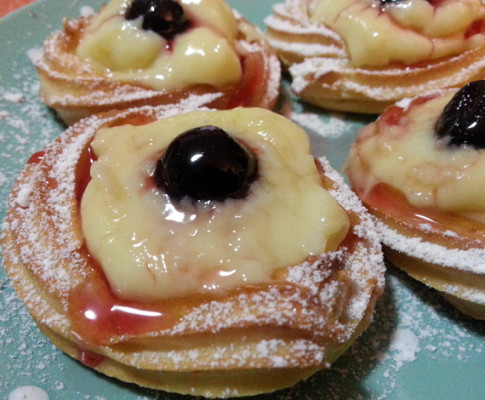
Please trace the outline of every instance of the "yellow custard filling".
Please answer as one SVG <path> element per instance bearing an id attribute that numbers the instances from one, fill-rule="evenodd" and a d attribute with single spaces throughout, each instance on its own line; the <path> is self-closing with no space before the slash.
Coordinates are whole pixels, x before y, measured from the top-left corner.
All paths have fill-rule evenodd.
<path id="1" fill-rule="evenodd" d="M 435 3 L 424 0 L 404 0 L 383 5 L 378 0 L 318 0 L 310 8 L 310 16 L 313 20 L 325 24 L 341 36 L 347 47 L 351 63 L 355 66 L 382 66 L 393 63 L 411 64 L 455 55 L 485 43 L 485 37 L 481 34 L 467 37 L 467 32 L 475 22 L 483 18 L 485 10 L 480 0 L 445 0 Z"/>
<path id="2" fill-rule="evenodd" d="M 91 179 L 82 198 L 81 210 L 83 231 L 89 251 L 101 265 L 113 290 L 121 297 L 130 299 L 153 300 L 270 281 L 277 270 L 303 262 L 309 255 L 319 255 L 336 249 L 349 230 L 349 220 L 344 210 L 323 187 L 305 132 L 283 117 L 269 111 L 258 109 L 237 108 L 229 111 L 199 111 L 167 118 L 142 126 L 127 125 L 103 129 L 97 132 L 92 145 L 97 158 L 91 169 Z M 172 140 L 184 132 L 205 125 L 215 125 L 240 140 L 258 156 L 258 179 L 251 184 L 249 195 L 242 199 L 226 199 L 222 201 L 195 202 L 190 200 L 172 201 L 164 191 L 154 184 L 153 175 L 156 163 Z"/>
<path id="3" fill-rule="evenodd" d="M 443 109 L 452 97 L 452 93 L 445 96 L 435 98 L 417 106 L 411 106 L 401 119 L 399 124 L 388 124 L 382 120 L 368 126 L 363 129 L 357 146 L 353 147 L 346 162 L 345 168 L 352 176 L 354 181 L 365 191 L 371 190 L 376 184 L 383 182 L 399 190 L 411 205 L 421 208 L 431 208 L 454 213 L 485 222 L 485 187 L 483 183 L 483 171 L 485 171 L 485 153 L 483 149 L 478 150 L 471 146 L 459 146 L 447 147 L 444 142 L 435 137 L 434 126 Z"/>
<path id="4" fill-rule="evenodd" d="M 115 80 L 139 84 L 157 90 L 170 90 L 197 84 L 206 84 L 215 87 L 222 87 L 238 82 L 242 74 L 241 64 L 235 48 L 237 32 L 237 24 L 231 9 L 223 0 L 179 0 L 193 26 L 169 41 L 152 31 L 142 29 L 142 16 L 132 20 L 125 19 L 124 14 L 132 0 L 111 0 L 97 15 L 83 34 L 76 50 L 77 55 L 91 64 L 94 68 Z"/>

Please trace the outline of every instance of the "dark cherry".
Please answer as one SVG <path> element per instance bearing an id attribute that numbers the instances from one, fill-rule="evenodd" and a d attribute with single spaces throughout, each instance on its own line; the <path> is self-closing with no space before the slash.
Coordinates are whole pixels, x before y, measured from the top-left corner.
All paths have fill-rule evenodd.
<path id="1" fill-rule="evenodd" d="M 189 130 L 179 135 L 173 140 L 157 163 L 155 171 L 155 180 L 157 185 L 164 190 L 172 199 L 177 200 L 187 197 L 193 200 L 224 200 L 228 198 L 243 198 L 247 196 L 250 185 L 257 177 L 257 162 L 256 155 L 243 144 L 218 127 L 209 125 Z"/>
<path id="2" fill-rule="evenodd" d="M 449 146 L 470 145 L 476 148 L 485 148 L 485 80 L 481 80 L 468 83 L 456 93 L 450 101 L 445 107 L 438 119 L 435 127 L 436 133 L 439 138 L 444 138 L 448 140 L 447 145 Z"/>
<path id="3" fill-rule="evenodd" d="M 384 4 L 391 3 L 395 3 L 403 1 L 409 1 L 407 0 L 380 0 L 380 3 L 384 5 Z M 431 2 L 434 0 L 427 0 L 425 1 Z"/>
<path id="4" fill-rule="evenodd" d="M 142 29 L 154 31 L 166 39 L 172 39 L 175 35 L 184 31 L 190 27 L 190 23 L 181 5 L 175 0 L 134 0 L 126 11 L 125 18 L 131 20 L 143 16 Z"/>

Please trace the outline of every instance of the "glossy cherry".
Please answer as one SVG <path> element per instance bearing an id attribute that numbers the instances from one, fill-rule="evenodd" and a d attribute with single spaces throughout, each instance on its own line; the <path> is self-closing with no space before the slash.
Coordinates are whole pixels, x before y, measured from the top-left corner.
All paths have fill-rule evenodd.
<path id="1" fill-rule="evenodd" d="M 448 140 L 446 145 L 451 146 L 470 145 L 476 148 L 485 148 L 485 80 L 481 80 L 469 83 L 459 90 L 445 107 L 437 121 L 435 128 L 437 136 Z"/>
<path id="2" fill-rule="evenodd" d="M 388 3 L 396 3 L 406 1 L 410 1 L 408 0 L 380 0 L 380 2 L 383 6 L 384 5 Z M 426 0 L 426 1 L 432 3 L 432 2 L 441 1 L 439 0 Z"/>
<path id="3" fill-rule="evenodd" d="M 183 8 L 177 0 L 134 0 L 126 11 L 125 18 L 129 20 L 135 19 L 141 16 L 143 17 L 142 29 L 147 30 L 154 31 L 166 39 L 172 39 L 175 35 L 184 31 L 190 27 L 190 22 L 185 13 Z"/>
<path id="4" fill-rule="evenodd" d="M 193 200 L 224 200 L 228 198 L 243 198 L 247 196 L 251 183 L 257 178 L 257 162 L 256 155 L 244 145 L 219 127 L 208 125 L 186 131 L 173 140 L 157 163 L 155 171 L 155 183 L 161 188 L 174 200 L 179 200 L 187 197 Z"/>

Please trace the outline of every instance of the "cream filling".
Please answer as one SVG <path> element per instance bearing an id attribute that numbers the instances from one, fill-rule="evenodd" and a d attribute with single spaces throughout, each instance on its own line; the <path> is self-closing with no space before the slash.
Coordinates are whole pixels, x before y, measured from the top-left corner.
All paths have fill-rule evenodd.
<path id="1" fill-rule="evenodd" d="M 237 24 L 231 9 L 223 0 L 180 0 L 193 25 L 190 29 L 176 36 L 171 44 L 161 36 L 151 31 L 141 29 L 142 17 L 132 20 L 126 20 L 122 14 L 129 6 L 131 0 L 113 0 L 102 9 L 85 31 L 76 50 L 77 55 L 89 63 L 97 70 L 108 75 L 111 79 L 139 84 L 157 90 L 171 90 L 197 84 L 205 84 L 219 88 L 238 82 L 243 74 L 236 48 Z"/>
<path id="2" fill-rule="evenodd" d="M 345 212 L 323 187 L 313 159 L 305 132 L 283 117 L 265 110 L 240 108 L 228 111 L 202 111 L 168 118 L 142 126 L 127 125 L 103 129 L 96 133 L 92 146 L 98 159 L 91 168 L 91 179 L 83 196 L 81 210 L 83 231 L 89 251 L 101 265 L 113 290 L 121 297 L 130 299 L 153 300 L 209 291 L 248 284 L 270 282 L 276 270 L 302 262 L 310 255 L 317 255 L 336 249 L 349 230 L 349 221 Z M 252 185 L 250 194 L 244 199 L 227 199 L 223 202 L 173 203 L 165 193 L 155 185 L 152 176 L 156 162 L 170 142 L 183 131 L 207 124 L 216 125 L 242 141 L 258 155 L 259 177 Z"/>
<path id="3" fill-rule="evenodd" d="M 435 138 L 434 127 L 438 117 L 453 95 L 449 95 L 430 100 L 423 104 L 410 107 L 399 125 L 388 125 L 382 119 L 364 128 L 358 146 L 353 147 L 346 162 L 345 168 L 361 188 L 368 191 L 379 182 L 385 183 L 399 190 L 411 205 L 421 208 L 433 208 L 466 216 L 485 223 L 485 185 L 483 185 L 483 171 L 485 171 L 485 149 L 478 150 L 470 146 L 448 147 Z"/>
<path id="4" fill-rule="evenodd" d="M 381 5 L 380 1 L 370 0 L 316 0 L 310 8 L 310 16 L 313 20 L 323 23 L 339 34 L 346 44 L 351 63 L 356 66 L 383 66 L 393 62 L 409 64 L 455 55 L 474 47 L 485 44 L 484 35 L 476 35 L 469 39 L 465 34 L 475 21 L 483 18 L 485 11 L 480 0 L 443 0 L 437 3 L 432 3 L 425 0 L 407 0 Z"/>

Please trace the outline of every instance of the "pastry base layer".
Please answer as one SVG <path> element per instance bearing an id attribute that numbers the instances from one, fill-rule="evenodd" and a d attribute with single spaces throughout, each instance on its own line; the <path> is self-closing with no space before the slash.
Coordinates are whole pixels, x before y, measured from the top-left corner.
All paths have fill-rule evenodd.
<path id="1" fill-rule="evenodd" d="M 386 210 L 367 204 L 370 212 L 378 218 L 377 228 L 382 240 L 385 256 L 396 266 L 415 279 L 436 290 L 453 305 L 463 313 L 478 319 L 485 319 L 485 271 L 483 267 L 485 253 L 481 247 L 484 239 L 483 224 L 455 214 L 435 212 L 427 215 L 425 210 L 416 213 L 423 216 L 419 222 L 410 222 Z M 434 228 L 430 228 L 426 223 L 426 217 L 433 222 Z M 399 210 L 399 202 L 404 200 L 395 198 L 395 203 Z"/>
<path id="2" fill-rule="evenodd" d="M 347 212 L 351 222 L 351 228 L 347 237 L 336 252 L 310 257 L 303 262 L 280 271 L 273 282 L 226 290 L 223 295 L 196 296 L 192 298 L 170 299 L 160 305 L 161 310 L 168 310 L 177 317 L 158 328 L 136 333 L 115 330 L 98 342 L 87 340 L 79 334 L 71 309 L 73 296 L 78 289 L 104 280 L 92 265 L 85 250 L 79 216 L 78 191 L 80 166 L 95 132 L 101 127 L 130 123 L 142 124 L 183 110 L 166 107 L 138 109 L 87 118 L 72 126 L 53 143 L 47 146 L 39 157 L 33 157 L 24 169 L 13 189 L 1 239 L 5 269 L 18 293 L 41 330 L 63 351 L 87 365 L 107 375 L 146 387 L 208 397 L 229 397 L 250 395 L 277 390 L 291 385 L 330 365 L 361 333 L 371 321 L 374 306 L 384 287 L 384 268 L 380 244 L 372 219 L 338 173 L 333 170 L 324 158 L 317 162 L 323 185 L 338 201 Z"/>
<path id="3" fill-rule="evenodd" d="M 454 269 L 421 260 L 386 247 L 385 250 L 386 257 L 396 266 L 405 271 L 408 275 L 430 287 L 433 288 L 456 308 L 464 314 L 468 315 L 476 319 L 485 320 L 485 304 L 478 303 L 471 300 L 473 293 L 485 293 L 485 276 L 469 272 L 458 271 Z"/>
<path id="4" fill-rule="evenodd" d="M 483 268 L 483 261 L 485 253 L 480 247 L 483 240 L 483 224 L 466 218 L 451 214 L 443 214 L 440 221 L 446 224 L 441 230 L 431 229 L 424 224 L 412 225 L 380 209 L 368 205 L 370 210 L 379 220 L 377 227 L 383 243 L 384 253 L 389 261 L 415 279 L 436 290 L 454 306 L 463 313 L 477 319 L 485 319 L 485 272 Z M 429 218 L 435 221 L 437 213 Z"/>
<path id="5" fill-rule="evenodd" d="M 143 387 L 190 395 L 201 395 L 208 398 L 217 397 L 223 397 L 228 389 L 239 396 L 248 396 L 260 393 L 266 393 L 292 386 L 314 374 L 319 368 L 292 368 L 224 371 L 203 371 L 183 372 L 148 370 L 128 366 L 111 359 L 106 359 L 97 366 L 96 370 L 108 376 L 113 377 L 125 382 L 135 383 Z M 75 359 L 79 357 L 78 346 L 51 330 L 47 326 L 38 325 L 41 332 L 49 338 L 53 344 Z"/>

